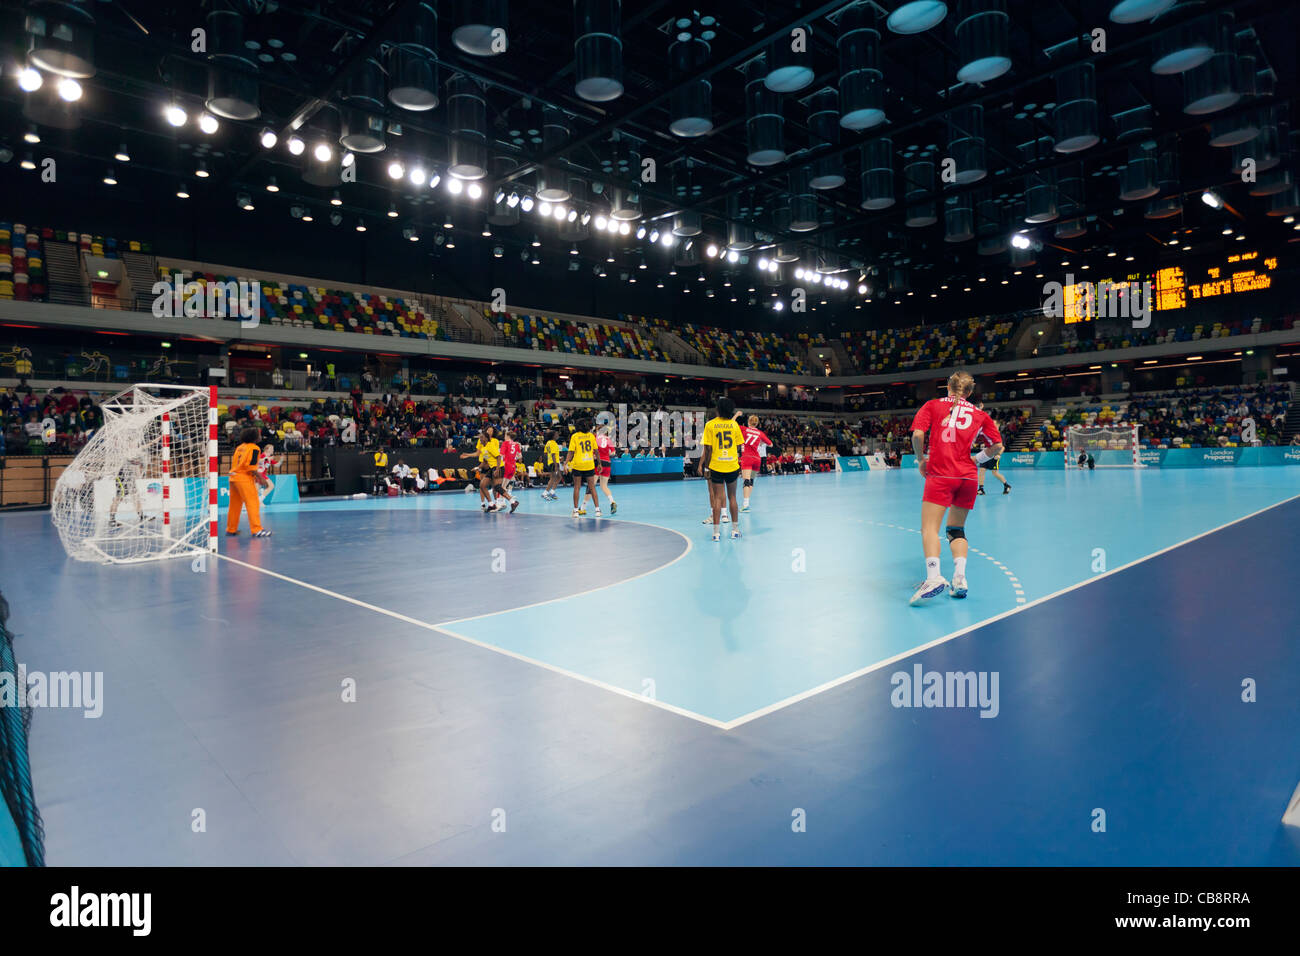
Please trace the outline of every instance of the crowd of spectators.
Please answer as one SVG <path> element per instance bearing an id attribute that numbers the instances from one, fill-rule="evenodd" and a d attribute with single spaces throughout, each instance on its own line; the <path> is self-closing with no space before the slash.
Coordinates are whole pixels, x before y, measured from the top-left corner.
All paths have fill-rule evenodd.
<path id="1" fill-rule="evenodd" d="M 1300 316 L 1290 315 L 1278 318 L 1265 318 L 1241 319 L 1223 322 L 1177 326 L 1152 327 L 1144 329 L 1128 328 L 1115 332 L 1108 332 L 1093 323 L 1073 323 L 1063 328 L 1060 343 L 1043 350 L 1043 354 L 1072 354 L 1171 343 L 1263 333 L 1300 327 Z"/>
<path id="2" fill-rule="evenodd" d="M 1005 357 L 1016 324 L 1010 320 L 987 320 L 980 318 L 968 318 L 931 326 L 841 332 L 842 344 L 857 366 L 864 374 L 922 369 L 939 369 L 988 362 Z"/>
<path id="3" fill-rule="evenodd" d="M 54 389 L 39 398 L 28 385 L 11 389 L 0 389 L 0 454 L 68 454 L 77 452 L 85 445 L 88 433 L 102 422 L 102 411 L 86 396 L 78 396 L 62 389 Z"/>

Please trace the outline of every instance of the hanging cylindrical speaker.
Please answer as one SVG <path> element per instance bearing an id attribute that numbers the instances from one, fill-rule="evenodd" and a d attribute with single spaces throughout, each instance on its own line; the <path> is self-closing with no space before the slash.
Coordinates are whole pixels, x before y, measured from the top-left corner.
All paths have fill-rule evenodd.
<path id="1" fill-rule="evenodd" d="M 863 145 L 861 149 L 861 188 L 862 196 L 861 205 L 863 209 L 877 210 L 891 207 L 896 201 L 894 184 L 893 147 L 892 139 L 888 137 L 880 137 Z"/>
<path id="2" fill-rule="evenodd" d="M 815 74 L 813 69 L 811 49 L 812 41 L 810 24 L 802 24 L 776 37 L 769 46 L 763 80 L 767 89 L 776 93 L 789 93 L 804 89 L 813 81 Z"/>
<path id="3" fill-rule="evenodd" d="M 340 158 L 336 155 L 325 161 L 317 160 L 313 150 L 308 150 L 302 155 L 303 167 L 302 179 L 308 184 L 320 187 L 334 187 L 342 184 L 342 170 Z"/>
<path id="4" fill-rule="evenodd" d="M 727 226 L 727 248 L 736 251 L 747 251 L 753 248 L 755 244 L 754 230 L 743 219 L 748 218 L 751 214 L 748 204 L 743 202 L 740 194 L 734 193 L 727 198 L 726 208 L 728 221 Z"/>
<path id="5" fill-rule="evenodd" d="M 974 238 L 975 233 L 973 200 L 970 193 L 954 195 L 947 195 L 944 199 L 944 241 L 951 243 L 963 242 Z"/>
<path id="6" fill-rule="evenodd" d="M 33 0 L 28 6 L 25 23 L 28 43 L 27 59 L 31 65 L 61 76 L 77 79 L 87 79 L 95 76 L 94 49 L 94 16 L 90 9 L 90 4 L 71 0 Z"/>
<path id="7" fill-rule="evenodd" d="M 341 111 L 342 125 L 339 143 L 345 148 L 360 153 L 373 153 L 382 151 L 385 147 L 385 131 L 382 113 L 385 107 L 385 77 L 383 68 L 376 58 L 367 58 L 357 65 L 346 82 L 343 97 L 347 107 Z"/>
<path id="8" fill-rule="evenodd" d="M 448 123 L 453 135 L 449 143 L 449 174 L 457 178 L 469 180 L 480 179 L 486 175 L 487 152 L 486 139 L 486 104 L 483 90 L 477 81 L 463 74 L 457 74 L 448 81 Z"/>
<path id="9" fill-rule="evenodd" d="M 1056 85 L 1058 101 L 1054 111 L 1055 141 L 1054 150 L 1059 153 L 1074 153 L 1090 148 L 1100 141 L 1099 112 L 1095 84 L 1095 66 L 1091 63 L 1082 63 L 1058 75 Z"/>
<path id="10" fill-rule="evenodd" d="M 758 57 L 745 65 L 745 94 L 747 115 L 746 128 L 748 150 L 747 162 L 756 166 L 772 165 L 785 161 L 786 155 L 783 143 L 784 123 L 779 96 L 765 85 L 767 70 L 763 57 Z"/>
<path id="11" fill-rule="evenodd" d="M 438 51 L 438 24 L 437 15 L 432 3 L 423 2 L 416 4 L 403 28 L 401 42 L 390 50 L 388 61 L 388 99 L 393 105 L 409 111 L 420 112 L 431 110 L 439 104 L 436 58 Z"/>
<path id="12" fill-rule="evenodd" d="M 1154 57 L 1150 71 L 1159 75 L 1176 75 L 1199 67 L 1214 54 L 1214 18 L 1205 15 L 1158 34 L 1154 42 Z"/>
<path id="13" fill-rule="evenodd" d="M 670 75 L 673 88 L 670 98 L 670 117 L 669 130 L 674 135 L 685 138 L 697 137 L 709 133 L 713 128 L 711 101 L 711 83 L 707 78 L 691 79 L 706 65 L 710 52 L 710 45 L 699 37 L 674 42 L 669 49 Z"/>
<path id="14" fill-rule="evenodd" d="M 688 268 L 700 265 L 703 261 L 702 242 L 687 240 L 676 245 L 674 249 L 674 264 L 681 268 Z"/>
<path id="15" fill-rule="evenodd" d="M 1173 6 L 1177 0 L 1119 0 L 1112 7 L 1109 15 L 1112 22 L 1127 24 L 1137 23 L 1153 19 Z"/>
<path id="16" fill-rule="evenodd" d="M 1071 218 L 1082 213 L 1084 206 L 1084 183 L 1078 166 L 1069 166 L 1060 171 L 1057 178 L 1057 206 L 1059 215 L 1062 219 Z"/>
<path id="17" fill-rule="evenodd" d="M 960 66 L 957 72 L 957 80 L 962 83 L 975 84 L 986 83 L 1006 73 L 1011 68 L 1009 32 L 1010 22 L 1006 9 L 1005 0 L 960 0 L 959 7 L 960 20 L 955 28 Z"/>
<path id="18" fill-rule="evenodd" d="M 1120 183 L 1119 198 L 1124 201 L 1134 201 L 1151 198 L 1159 193 L 1157 181 L 1158 170 L 1154 148 L 1139 143 L 1129 147 L 1128 160 L 1120 175 Z"/>
<path id="19" fill-rule="evenodd" d="M 1058 217 L 1058 212 L 1056 187 L 1050 172 L 1044 172 L 1031 177 L 1024 198 L 1025 208 L 1023 219 L 1025 223 L 1038 224 L 1050 222 Z"/>
<path id="20" fill-rule="evenodd" d="M 906 269 L 901 267 L 890 267 L 887 271 L 886 277 L 887 281 L 887 289 L 890 294 L 899 294 L 906 293 L 910 288 L 910 280 L 909 275 Z"/>
<path id="21" fill-rule="evenodd" d="M 879 60 L 880 33 L 874 29 L 871 9 L 867 3 L 858 1 L 841 13 L 839 22 L 840 34 L 838 42 L 839 61 L 840 125 L 846 129 L 863 130 L 878 125 L 886 119 L 884 108 L 884 82 Z"/>
<path id="22" fill-rule="evenodd" d="M 1030 267 L 1036 264 L 1037 260 L 1037 252 L 1032 246 L 1027 248 L 1019 248 L 1012 246 L 1010 249 L 1010 263 L 1011 267 L 1022 270 Z"/>
<path id="23" fill-rule="evenodd" d="M 916 228 L 929 226 L 938 221 L 934 199 L 935 166 L 931 159 L 914 161 L 904 167 L 905 194 L 904 198 L 907 205 L 904 222 L 906 226 Z"/>
<path id="24" fill-rule="evenodd" d="M 1287 190 L 1295 185 L 1295 179 L 1292 171 L 1284 167 L 1278 167 L 1267 172 L 1250 185 L 1248 189 L 1249 196 L 1257 197 L 1272 196 Z"/>
<path id="25" fill-rule="evenodd" d="M 1180 196 L 1169 196 L 1152 200 L 1148 205 L 1144 213 L 1144 218 L 1151 220 L 1157 220 L 1175 217 L 1182 213 L 1183 208 Z"/>
<path id="26" fill-rule="evenodd" d="M 1087 234 L 1087 224 L 1085 219 L 1077 218 L 1058 222 L 1053 233 L 1057 239 L 1072 239 L 1081 237 Z"/>
<path id="27" fill-rule="evenodd" d="M 1293 183 L 1290 187 L 1277 192 L 1272 195 L 1266 215 L 1273 217 L 1280 217 L 1292 215 L 1300 211 L 1300 191 Z"/>
<path id="28" fill-rule="evenodd" d="M 209 13 L 206 19 L 209 41 L 209 50 L 212 63 L 208 71 L 208 95 L 204 104 L 211 113 L 224 118 L 241 121 L 253 120 L 260 116 L 259 91 L 255 77 L 234 70 L 257 72 L 258 64 L 249 56 L 243 41 L 243 20 L 240 14 L 232 10 L 214 10 Z"/>
<path id="29" fill-rule="evenodd" d="M 1251 142 L 1260 134 L 1260 116 L 1255 110 L 1233 116 L 1213 119 L 1210 125 L 1210 134 L 1209 145 L 1215 147 L 1232 147 Z"/>
<path id="30" fill-rule="evenodd" d="M 575 92 L 583 99 L 594 102 L 607 102 L 619 98 L 624 92 L 621 29 L 621 0 L 574 0 L 575 28 Z"/>
<path id="31" fill-rule="evenodd" d="M 700 235 L 702 231 L 702 219 L 700 213 L 693 211 L 685 211 L 675 214 L 673 221 L 672 231 L 675 236 L 688 238 Z"/>
<path id="32" fill-rule="evenodd" d="M 789 185 L 791 200 L 790 208 L 791 212 L 790 230 L 796 232 L 804 232 L 816 230 L 819 225 L 817 202 L 810 185 L 810 171 L 806 166 L 790 171 L 789 176 Z"/>
<path id="33" fill-rule="evenodd" d="M 616 186 L 608 189 L 608 197 L 610 204 L 610 218 L 620 221 L 634 221 L 640 218 L 641 212 L 638 193 L 628 187 Z"/>
<path id="34" fill-rule="evenodd" d="M 491 225 L 508 226 L 518 225 L 521 215 L 518 202 L 511 206 L 507 200 L 507 196 L 503 194 L 499 202 L 495 196 L 489 197 L 490 205 L 485 216 Z M 519 162 L 512 157 L 501 155 L 494 155 L 491 160 L 491 172 L 494 180 L 500 181 L 520 167 Z M 508 182 L 502 192 L 506 192 L 511 188 Z"/>
<path id="35" fill-rule="evenodd" d="M 368 113 L 360 109 L 344 107 L 341 111 L 341 133 L 339 141 L 344 148 L 359 153 L 375 153 L 383 151 L 386 145 L 384 120 L 382 116 Z"/>
<path id="36" fill-rule="evenodd" d="M 508 14 L 508 0 L 456 0 L 455 24 L 451 34 L 454 45 L 463 52 L 477 56 L 491 56 L 505 52 L 508 48 L 507 20 Z"/>
<path id="37" fill-rule="evenodd" d="M 962 185 L 977 182 L 987 175 L 986 143 L 984 135 L 983 106 L 979 104 L 970 104 L 953 110 L 949 115 L 949 156 L 955 163 L 955 182 Z"/>
<path id="38" fill-rule="evenodd" d="M 1184 112 L 1190 115 L 1204 115 L 1220 111 L 1236 104 L 1241 97 L 1236 78 L 1237 60 L 1234 53 L 1214 53 L 1203 65 L 1186 72 L 1184 78 L 1185 105 Z"/>
<path id="39" fill-rule="evenodd" d="M 547 106 L 543 112 L 543 125 L 542 130 L 543 150 L 550 155 L 560 151 L 569 143 L 570 133 L 568 117 L 559 109 Z M 568 188 L 568 173 L 559 167 L 551 166 L 543 166 L 538 172 L 536 195 L 538 199 L 553 203 L 566 201 L 569 197 Z"/>
<path id="40" fill-rule="evenodd" d="M 809 114 L 808 123 L 810 148 L 819 152 L 832 151 L 839 143 L 839 118 L 838 93 L 832 89 L 823 89 L 811 97 L 809 104 Z M 814 160 L 810 184 L 813 189 L 822 190 L 836 189 L 846 182 L 841 155 L 823 155 Z"/>
<path id="41" fill-rule="evenodd" d="M 1276 167 L 1281 161 L 1278 127 L 1271 118 L 1264 122 L 1257 137 L 1253 140 L 1234 145 L 1232 149 L 1232 164 L 1234 176 L 1240 174 L 1244 168 L 1247 160 L 1253 161 L 1256 173 L 1268 171 Z"/>

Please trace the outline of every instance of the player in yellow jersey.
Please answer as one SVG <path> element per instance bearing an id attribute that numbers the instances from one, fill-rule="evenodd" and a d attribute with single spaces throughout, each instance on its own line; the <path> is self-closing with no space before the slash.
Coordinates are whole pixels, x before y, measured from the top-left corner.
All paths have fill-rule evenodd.
<path id="1" fill-rule="evenodd" d="M 476 473 L 478 481 L 481 510 L 487 513 L 492 503 L 492 499 L 489 493 L 493 483 L 493 464 L 494 456 L 499 456 L 499 444 L 493 437 L 492 429 L 489 425 L 481 431 L 475 443 L 475 451 L 461 454 L 462 459 L 476 458 L 478 462 Z"/>
<path id="2" fill-rule="evenodd" d="M 595 501 L 595 483 L 597 447 L 596 436 L 592 433 L 590 420 L 584 419 L 577 423 L 577 428 L 570 436 L 566 462 L 573 478 L 573 518 L 585 513 L 585 509 L 580 511 L 580 490 L 585 483 L 587 491 Z M 598 518 L 601 514 L 597 503 L 595 514 Z"/>
<path id="3" fill-rule="evenodd" d="M 547 432 L 547 440 L 544 447 L 545 465 L 548 478 L 548 482 L 543 492 L 543 497 L 552 500 L 558 500 L 555 490 L 561 477 L 560 448 L 556 439 L 557 433 L 553 430 Z"/>
<path id="4" fill-rule="evenodd" d="M 701 439 L 701 472 L 708 480 L 713 523 L 712 540 L 718 541 L 720 537 L 720 518 L 725 496 L 730 513 L 733 539 L 741 537 L 739 506 L 736 493 L 737 479 L 740 473 L 740 456 L 744 443 L 744 433 L 735 420 L 735 405 L 733 400 L 724 395 L 718 399 L 715 408 L 716 416 L 706 424 Z"/>

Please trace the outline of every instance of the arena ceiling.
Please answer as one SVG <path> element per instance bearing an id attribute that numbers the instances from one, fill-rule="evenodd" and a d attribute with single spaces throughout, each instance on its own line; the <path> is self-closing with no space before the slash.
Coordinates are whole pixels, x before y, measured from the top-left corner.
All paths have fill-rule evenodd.
<path id="1" fill-rule="evenodd" d="M 292 217 L 399 228 L 409 238 L 445 243 L 447 222 L 466 240 L 526 258 L 542 247 L 572 267 L 688 282 L 697 271 L 724 270 L 782 289 L 812 274 L 846 298 L 929 292 L 1076 256 L 1116 257 L 1147 267 L 1175 249 L 1206 250 L 1246 232 L 1265 243 L 1300 237 L 1285 219 L 1300 206 L 1294 179 L 1300 152 L 1296 121 L 1296 5 L 1264 0 L 1177 2 L 1170 0 L 988 0 L 801 3 L 784 0 L 686 5 L 666 0 L 547 2 L 379 0 L 215 0 L 211 2 L 3 0 L 0 158 L 17 165 L 35 148 L 67 159 L 89 198 L 109 180 L 170 202 L 178 192 L 201 193 L 240 216 L 242 206 L 273 204 Z M 1241 162 L 1250 160 L 1255 182 L 1243 181 Z"/>

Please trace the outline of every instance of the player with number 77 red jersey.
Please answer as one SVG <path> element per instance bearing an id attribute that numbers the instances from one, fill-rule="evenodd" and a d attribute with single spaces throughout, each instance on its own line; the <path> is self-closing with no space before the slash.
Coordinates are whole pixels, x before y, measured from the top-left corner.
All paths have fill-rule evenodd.
<path id="1" fill-rule="evenodd" d="M 968 548 L 964 528 L 967 515 L 974 506 L 977 493 L 977 467 L 994 461 L 1003 449 L 1000 433 L 991 417 L 968 401 L 975 382 L 967 372 L 956 372 L 948 379 L 948 397 L 926 401 L 915 417 L 912 428 L 912 442 L 919 469 L 925 481 L 922 499 L 922 536 L 926 567 L 926 579 L 910 599 L 914 606 L 938 596 L 946 587 L 953 598 L 965 598 L 968 592 L 965 570 Z M 951 585 L 940 574 L 940 542 L 938 530 L 948 511 L 947 535 L 954 558 L 954 573 Z M 988 445 L 973 461 L 971 455 L 972 445 L 981 434 Z"/>

